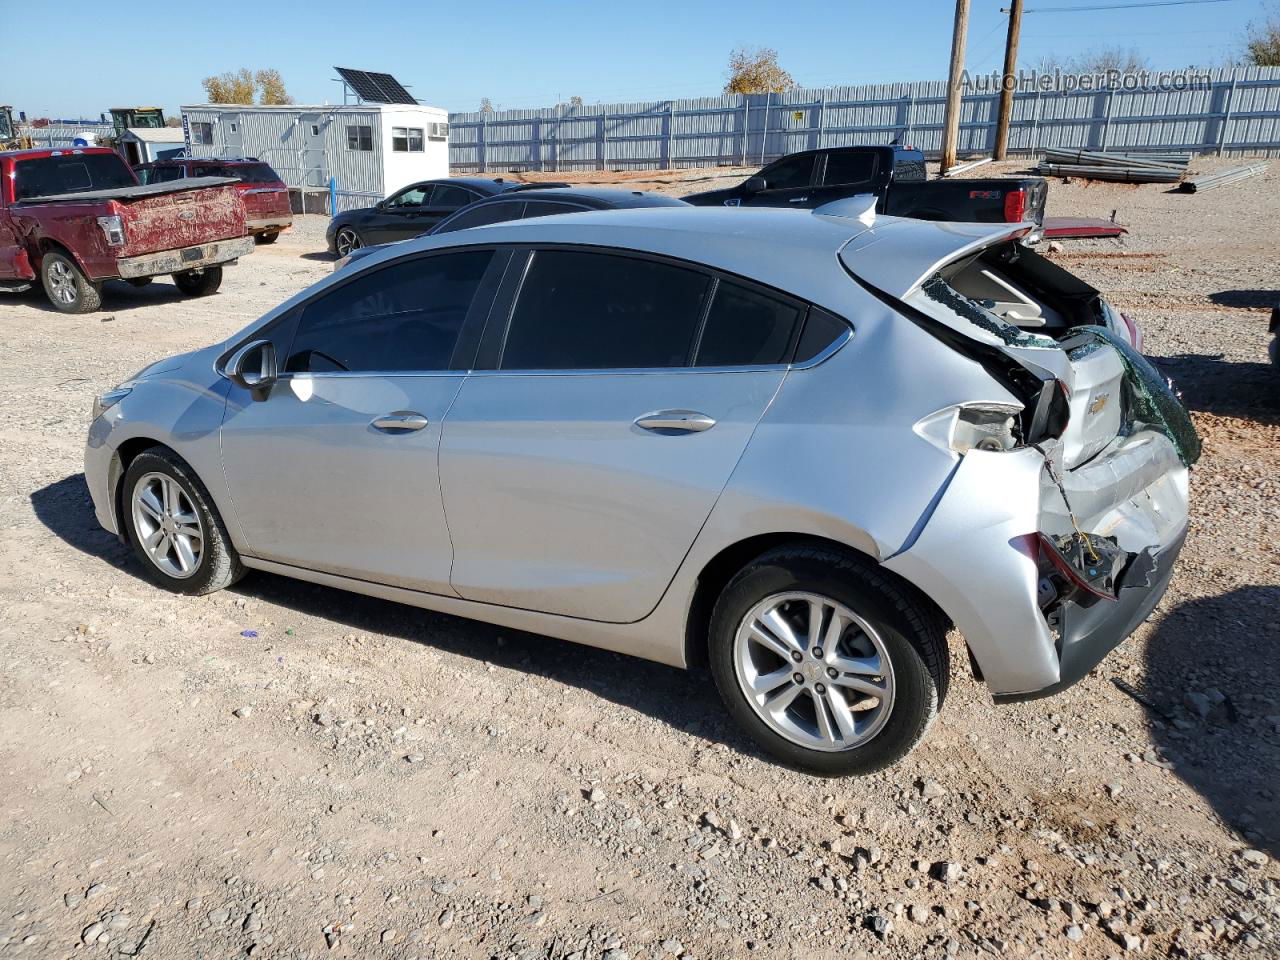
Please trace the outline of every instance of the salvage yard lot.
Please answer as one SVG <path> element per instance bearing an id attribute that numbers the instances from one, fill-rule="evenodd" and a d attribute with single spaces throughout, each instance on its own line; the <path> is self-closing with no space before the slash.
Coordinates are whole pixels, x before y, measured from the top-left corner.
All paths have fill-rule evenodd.
<path id="1" fill-rule="evenodd" d="M 1117 216 L 1133 230 L 1125 241 L 1070 242 L 1054 259 L 1091 281 L 1144 328 L 1147 353 L 1180 385 L 1206 445 L 1192 475 L 1192 529 L 1172 586 L 1153 617 L 1091 676 L 1053 700 L 995 708 L 956 647 L 952 690 L 931 736 L 901 765 L 869 778 L 828 782 L 790 772 L 762 758 L 724 716 L 709 677 L 257 573 L 219 595 L 183 599 L 150 587 L 127 551 L 95 524 L 80 461 L 91 398 L 157 358 L 222 339 L 332 269 L 315 216 L 230 269 L 218 296 L 186 300 L 167 281 L 142 289 L 109 283 L 99 314 L 59 315 L 36 292 L 0 298 L 0 824 L 0 957 L 111 956 L 138 950 L 146 957 L 621 957 L 1106 956 L 1280 956 L 1280 546 L 1280 377 L 1267 363 L 1267 316 L 1280 288 L 1274 228 L 1280 220 L 1280 171 L 1193 197 L 1163 187 L 1051 182 L 1049 215 Z M 553 176 L 679 194 L 731 184 L 724 171 Z M 97 921 L 113 932 L 109 945 L 81 946 L 81 932 Z M 984 177 L 1024 168 L 1012 163 L 981 168 Z M 1236 161 L 1195 161 L 1193 171 L 1220 169 Z"/>

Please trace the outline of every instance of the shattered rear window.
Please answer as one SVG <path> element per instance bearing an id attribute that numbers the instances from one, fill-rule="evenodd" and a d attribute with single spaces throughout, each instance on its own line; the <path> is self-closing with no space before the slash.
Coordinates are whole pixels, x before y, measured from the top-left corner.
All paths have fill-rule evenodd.
<path id="1" fill-rule="evenodd" d="M 1074 361 L 1109 345 L 1118 353 L 1125 368 L 1125 407 L 1130 428 L 1149 427 L 1166 435 L 1173 444 L 1181 462 L 1188 467 L 1197 462 L 1201 454 L 1201 442 L 1188 411 L 1166 378 L 1122 337 L 1103 327 L 1082 325 L 1070 331 L 1071 346 L 1067 355 Z"/>
<path id="2" fill-rule="evenodd" d="M 1059 345 L 1051 337 L 1028 332 L 1000 318 L 976 301 L 960 293 L 947 283 L 940 273 L 935 273 L 921 285 L 921 291 L 930 299 L 940 304 L 984 331 L 998 338 L 1008 346 L 1028 348 L 1055 348 Z"/>

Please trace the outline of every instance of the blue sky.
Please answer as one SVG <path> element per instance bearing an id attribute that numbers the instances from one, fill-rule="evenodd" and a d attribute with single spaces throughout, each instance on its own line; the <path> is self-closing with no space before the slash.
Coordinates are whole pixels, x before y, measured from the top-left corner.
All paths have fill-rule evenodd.
<path id="1" fill-rule="evenodd" d="M 804 87 L 945 78 L 954 8 L 953 0 L 847 0 L 840 2 L 738 0 L 731 4 L 644 0 L 634 3 L 487 0 L 477 5 L 386 2 L 382 0 L 193 4 L 186 15 L 147 5 L 60 0 L 57 4 L 0 0 L 7 42 L 0 100 L 32 115 L 93 116 L 113 105 L 160 105 L 172 114 L 180 104 L 203 101 L 201 77 L 240 67 L 274 66 L 282 72 L 290 92 L 299 103 L 341 102 L 341 86 L 331 81 L 333 64 L 394 73 L 422 101 L 452 110 L 475 110 L 484 96 L 500 107 L 543 107 L 577 94 L 589 103 L 716 95 L 723 86 L 729 52 L 739 44 L 776 47 L 782 64 Z M 1238 52 L 1248 23 L 1264 15 L 1264 0 L 1240 0 L 1154 8 L 1063 13 L 1036 12 L 1037 7 L 1089 6 L 1135 0 L 1028 0 L 1019 62 L 1029 66 L 1048 53 L 1069 56 L 1100 46 L 1135 46 L 1158 68 L 1219 65 Z M 1008 0 L 976 0 L 970 22 L 967 65 L 978 73 L 1000 68 L 1006 20 L 998 8 Z"/>

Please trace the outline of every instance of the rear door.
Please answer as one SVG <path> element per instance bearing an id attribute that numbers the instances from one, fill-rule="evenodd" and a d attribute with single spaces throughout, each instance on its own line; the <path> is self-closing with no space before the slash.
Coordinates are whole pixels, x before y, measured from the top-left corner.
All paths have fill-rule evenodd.
<path id="1" fill-rule="evenodd" d="M 475 248 L 403 259 L 359 273 L 311 298 L 268 334 L 277 347 L 283 373 L 266 398 L 258 400 L 239 387 L 231 387 L 220 437 L 226 482 L 251 555 L 289 565 L 446 595 L 452 553 L 441 502 L 438 475 L 438 446 L 442 421 L 475 354 L 475 336 L 508 255 Z"/>
<path id="2" fill-rule="evenodd" d="M 428 232 L 446 218 L 479 198 L 479 194 L 457 185 L 436 183 L 429 198 L 425 201 L 421 217 L 421 227 L 417 233 Z"/>
<path id="3" fill-rule="evenodd" d="M 780 385 L 802 308 L 784 298 L 725 281 L 690 267 L 618 251 L 547 248 L 533 253 L 505 327 L 491 320 L 485 348 L 494 369 L 477 371 L 464 382 L 446 420 L 441 450 L 441 483 L 455 552 L 451 583 L 458 594 L 468 599 L 600 621 L 631 622 L 647 616 L 660 599 L 738 461 L 757 423 Z"/>
<path id="4" fill-rule="evenodd" d="M 886 186 L 891 170 L 885 170 L 885 157 L 879 150 L 824 150 L 819 161 L 817 178 L 818 182 L 811 194 L 811 202 L 805 206 L 820 206 L 826 203 L 852 196 L 867 194 L 879 196 Z"/>

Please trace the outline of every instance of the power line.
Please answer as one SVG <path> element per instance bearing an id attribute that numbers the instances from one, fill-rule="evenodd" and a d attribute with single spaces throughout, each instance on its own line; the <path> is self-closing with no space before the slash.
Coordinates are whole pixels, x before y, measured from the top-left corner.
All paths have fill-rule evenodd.
<path id="1" fill-rule="evenodd" d="M 1144 0 L 1142 2 L 1080 6 L 1047 7 L 1027 9 L 1025 13 L 1042 12 L 1074 12 L 1156 7 L 1211 3 L 1236 2 L 1236 0 Z M 1000 8 L 1002 13 L 1008 13 L 1010 8 Z"/>

